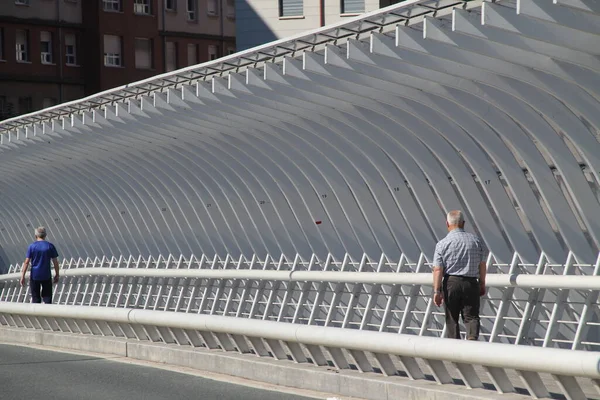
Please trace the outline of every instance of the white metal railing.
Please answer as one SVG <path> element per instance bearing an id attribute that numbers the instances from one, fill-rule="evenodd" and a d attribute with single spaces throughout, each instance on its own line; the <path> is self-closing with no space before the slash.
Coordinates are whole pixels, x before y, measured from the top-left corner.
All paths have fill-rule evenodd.
<path id="1" fill-rule="evenodd" d="M 245 259 L 189 258 L 168 256 L 145 260 L 140 257 L 62 261 L 63 277 L 55 290 L 55 303 L 70 305 L 91 305 L 116 308 L 133 308 L 228 316 L 305 324 L 413 334 L 424 336 L 443 336 L 444 320 L 442 310 L 431 303 L 431 274 L 423 256 L 415 266 L 402 261 L 391 264 L 383 258 L 373 264 L 364 258 L 356 264 L 347 257 L 340 263 L 330 257 L 323 263 L 314 258 L 305 262 L 296 257 L 293 261 Z M 600 350 L 600 328 L 598 310 L 599 266 L 578 265 L 570 255 L 565 266 L 547 264 L 542 256 L 532 275 L 526 273 L 531 266 L 517 264 L 516 260 L 508 267 L 491 263 L 487 281 L 489 290 L 482 302 L 482 336 L 485 341 L 577 349 Z M 0 277 L 3 287 L 0 293 L 0 301 L 29 302 L 28 287 L 20 287 L 14 266 L 10 274 Z"/>
<path id="2" fill-rule="evenodd" d="M 426 379 L 427 368 L 438 384 L 452 384 L 456 375 L 468 388 L 483 388 L 489 379 L 495 390 L 504 393 L 515 391 L 515 376 L 521 379 L 532 397 L 550 397 L 550 392 L 555 390 L 540 374 L 551 374 L 561 391 L 571 400 L 586 399 L 591 385 L 585 381 L 589 379 L 596 385 L 600 382 L 600 352 L 571 351 L 525 346 L 516 351 L 509 345 L 421 337 L 394 334 L 292 324 L 209 315 L 192 315 L 168 312 L 130 309 L 111 309 L 95 307 L 17 304 L 0 302 L 0 324 L 11 327 L 118 337 L 186 346 L 202 347 L 247 353 L 284 360 L 290 358 L 299 363 L 310 362 L 318 366 L 332 364 L 339 369 L 349 369 L 353 366 L 362 372 L 380 371 L 386 375 L 398 375 L 400 371 L 412 379 Z"/>
<path id="3" fill-rule="evenodd" d="M 199 258 L 194 255 L 188 256 L 171 254 L 165 257 L 161 255 L 157 257 L 129 256 L 62 259 L 60 269 L 89 268 L 106 267 L 110 268 L 173 269 L 254 269 L 288 271 L 308 270 L 372 272 L 430 272 L 431 268 L 425 254 L 420 255 L 417 262 L 411 262 L 403 255 L 397 260 L 393 260 L 382 254 L 378 260 L 369 259 L 365 253 L 360 260 L 355 260 L 348 254 L 339 260 L 330 255 L 325 260 L 319 259 L 315 254 L 307 260 L 297 255 L 292 258 L 287 258 L 282 254 L 278 259 L 267 255 L 263 260 L 257 257 L 247 258 L 243 256 L 235 257 L 228 255 L 221 257 L 217 255 L 210 257 L 203 255 Z M 577 260 L 574 254 L 570 252 L 567 256 L 564 263 L 556 263 L 550 262 L 544 253 L 540 254 L 538 262 L 534 264 L 523 262 L 517 253 L 513 254 L 511 263 L 500 263 L 496 261 L 494 255 L 490 253 L 487 259 L 488 273 L 511 274 L 558 275 L 600 275 L 600 253 L 594 263 L 582 263 Z M 10 264 L 8 273 L 16 272 L 21 270 L 21 264 Z"/>

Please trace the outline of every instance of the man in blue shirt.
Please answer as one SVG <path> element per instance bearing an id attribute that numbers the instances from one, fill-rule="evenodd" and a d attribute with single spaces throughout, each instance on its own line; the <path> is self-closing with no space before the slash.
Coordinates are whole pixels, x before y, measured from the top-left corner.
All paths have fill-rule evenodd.
<path id="1" fill-rule="evenodd" d="M 35 235 L 36 241 L 30 244 L 22 269 L 20 282 L 23 286 L 25 282 L 25 274 L 31 262 L 30 284 L 30 288 L 32 299 L 32 303 L 41 303 L 42 298 L 45 304 L 52 304 L 52 283 L 58 283 L 59 273 L 58 254 L 55 246 L 51 243 L 45 240 L 47 235 L 45 227 L 39 227 L 35 229 Z M 51 261 L 53 264 L 55 272 L 54 280 L 52 282 L 51 269 Z"/>
<path id="2" fill-rule="evenodd" d="M 464 231 L 465 222 L 462 212 L 458 210 L 448 212 L 446 224 L 448 231 L 448 235 L 437 243 L 432 263 L 433 273 L 434 304 L 439 307 L 443 302 L 445 306 L 446 334 L 448 338 L 460 339 L 459 318 L 461 314 L 466 327 L 468 340 L 478 340 L 480 328 L 480 318 L 479 314 L 480 302 L 479 297 L 485 295 L 486 265 L 488 249 L 478 236 Z"/>

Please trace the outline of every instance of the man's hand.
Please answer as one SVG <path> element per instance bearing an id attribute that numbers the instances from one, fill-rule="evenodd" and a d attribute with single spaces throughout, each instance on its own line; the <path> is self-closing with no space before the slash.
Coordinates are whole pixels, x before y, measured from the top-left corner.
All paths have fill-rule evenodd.
<path id="1" fill-rule="evenodd" d="M 25 285 L 25 277 L 23 276 L 21 276 L 20 281 L 20 285 L 23 286 Z"/>
<path id="2" fill-rule="evenodd" d="M 55 275 L 53 280 L 54 284 L 57 284 L 59 280 L 59 275 L 57 274 Z"/>
<path id="3" fill-rule="evenodd" d="M 486 290 L 485 283 L 480 283 L 480 288 L 479 293 L 480 297 L 485 295 L 486 294 Z"/>
<path id="4" fill-rule="evenodd" d="M 440 306 L 442 305 L 443 301 L 443 297 L 442 293 L 436 292 L 434 295 L 433 300 L 435 305 L 439 307 Z"/>

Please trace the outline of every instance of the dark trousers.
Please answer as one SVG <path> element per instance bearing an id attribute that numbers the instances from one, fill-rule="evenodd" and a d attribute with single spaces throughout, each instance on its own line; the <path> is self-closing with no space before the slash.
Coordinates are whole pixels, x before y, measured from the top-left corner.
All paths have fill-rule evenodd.
<path id="1" fill-rule="evenodd" d="M 458 276 L 445 276 L 443 282 L 443 292 L 445 307 L 446 337 L 460 339 L 459 316 L 462 316 L 467 332 L 467 339 L 473 340 L 477 340 L 479 336 L 480 326 L 479 307 L 480 309 L 479 283 L 478 279 Z"/>
<path id="2" fill-rule="evenodd" d="M 32 299 L 32 303 L 41 303 L 43 298 L 44 303 L 48 304 L 52 303 L 52 279 L 44 280 L 36 280 L 30 279 L 30 290 Z"/>

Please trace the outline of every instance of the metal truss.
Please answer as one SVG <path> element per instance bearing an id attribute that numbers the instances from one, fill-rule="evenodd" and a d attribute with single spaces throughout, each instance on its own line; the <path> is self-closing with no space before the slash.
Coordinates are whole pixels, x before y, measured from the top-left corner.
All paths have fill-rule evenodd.
<path id="1" fill-rule="evenodd" d="M 534 398 L 547 398 L 563 394 L 570 400 L 581 400 L 592 398 L 597 391 L 600 374 L 598 367 L 600 353 L 529 347 L 521 347 L 518 352 L 508 345 L 419 337 L 381 332 L 372 332 L 226 317 L 211 315 L 193 315 L 151 310 L 125 309 L 112 309 L 84 306 L 54 306 L 18 304 L 0 302 L 0 325 L 33 330 L 114 337 L 158 343 L 168 346 L 190 346 L 274 358 L 280 362 L 313 363 L 317 368 L 330 365 L 337 370 L 356 369 L 363 373 L 379 373 L 386 376 L 403 375 L 413 380 L 431 379 L 440 384 L 462 384 L 469 389 L 490 389 L 500 393 L 508 393 L 523 389 Z M 474 397 L 485 395 L 483 391 L 468 393 Z M 354 396 L 358 393 L 344 393 L 344 385 L 339 385 L 342 394 Z M 374 398 L 365 392 L 363 397 Z M 386 399 L 397 398 L 390 394 Z"/>
<path id="2" fill-rule="evenodd" d="M 397 263 L 384 258 L 372 263 L 365 257 L 357 263 L 347 257 L 338 263 L 331 257 L 321 261 L 314 257 L 309 261 L 278 259 L 252 259 L 177 257 L 172 256 L 144 259 L 140 257 L 66 260 L 62 262 L 63 277 L 55 292 L 54 300 L 57 304 L 157 310 L 209 315 L 216 315 L 292 323 L 439 337 L 444 333 L 443 311 L 434 306 L 431 300 L 431 270 L 423 255 L 415 265 L 403 257 Z M 522 263 L 515 254 L 509 265 L 491 262 L 487 283 L 489 290 L 482 302 L 482 337 L 485 341 L 596 351 L 600 350 L 599 293 L 600 259 L 595 265 L 579 264 L 571 253 L 564 264 L 551 264 L 543 254 L 536 265 Z M 19 266 L 13 266 L 10 274 L 0 278 L 4 285 L 0 294 L 0 302 L 30 302 L 28 288 L 18 285 Z"/>

